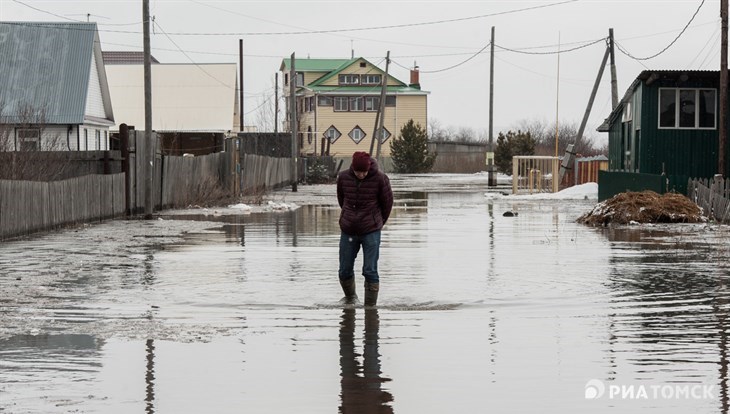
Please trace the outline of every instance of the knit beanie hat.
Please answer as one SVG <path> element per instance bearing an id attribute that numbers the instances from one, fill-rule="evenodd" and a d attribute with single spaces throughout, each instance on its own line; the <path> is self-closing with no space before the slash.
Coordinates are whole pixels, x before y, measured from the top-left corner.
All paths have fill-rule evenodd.
<path id="1" fill-rule="evenodd" d="M 353 154 L 352 162 L 352 166 L 353 170 L 358 171 L 368 171 L 370 167 L 370 155 L 366 152 L 362 151 L 358 151 Z"/>

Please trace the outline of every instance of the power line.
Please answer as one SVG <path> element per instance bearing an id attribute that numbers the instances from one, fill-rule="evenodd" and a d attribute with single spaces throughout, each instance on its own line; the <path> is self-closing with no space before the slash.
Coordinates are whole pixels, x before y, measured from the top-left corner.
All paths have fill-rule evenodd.
<path id="1" fill-rule="evenodd" d="M 413 27 L 459 22 L 511 14 L 557 6 L 580 1 L 581 0 L 564 0 L 564 1 L 510 10 L 506 11 L 466 17 L 433 21 L 368 27 L 313 30 L 306 30 L 286 32 L 171 32 L 167 35 L 180 36 L 264 36 L 287 35 L 303 35 L 333 33 L 342 33 Z M 140 32 L 104 30 L 108 32 L 125 33 L 138 33 Z"/>
<path id="2" fill-rule="evenodd" d="M 713 33 L 710 38 L 698 52 L 691 62 L 687 65 L 687 69 L 692 68 L 695 62 L 710 45 L 709 51 L 711 51 L 715 44 L 719 39 L 721 33 L 721 29 L 718 25 Z M 704 58 L 699 66 L 700 68 L 704 62 Z"/>
<path id="3" fill-rule="evenodd" d="M 80 23 L 88 23 L 84 21 L 76 19 L 72 19 L 65 16 L 61 15 L 45 10 L 35 7 L 21 1 L 17 0 L 11 0 L 14 2 L 39 12 L 46 14 L 63 19 L 68 21 Z M 132 23 L 120 23 L 116 24 L 112 23 L 97 23 L 97 25 L 110 26 L 129 26 L 142 24 L 142 22 L 136 22 Z M 98 17 L 103 17 L 102 15 Z"/>
<path id="4" fill-rule="evenodd" d="M 174 46 L 178 48 L 182 54 L 189 59 L 192 63 L 209 77 L 225 87 L 234 90 L 238 90 L 234 87 L 232 87 L 212 75 L 204 69 L 189 56 L 185 51 L 180 48 L 177 44 L 164 30 L 157 22 L 153 20 L 153 24 L 158 27 L 163 34 L 167 37 Z"/>
<path id="5" fill-rule="evenodd" d="M 694 13 L 685 26 L 675 38 L 663 49 L 657 53 L 653 55 L 647 57 L 639 58 L 634 56 L 622 47 L 620 45 L 618 48 L 622 53 L 631 58 L 638 61 L 649 60 L 656 57 L 660 55 L 670 48 L 683 34 L 692 22 L 697 15 L 704 4 L 706 0 L 702 0 L 696 11 Z"/>
<path id="6" fill-rule="evenodd" d="M 504 47 L 497 44 L 494 46 L 503 50 L 508 51 L 515 53 L 531 55 L 547 55 L 562 54 L 570 52 L 591 46 L 598 43 L 603 42 L 607 40 L 607 38 L 601 38 L 596 40 L 595 40 L 573 48 L 561 50 L 552 51 L 544 52 L 528 52 L 523 50 Z"/>
<path id="7" fill-rule="evenodd" d="M 491 45 L 491 41 L 483 47 L 478 51 L 466 59 L 458 63 L 445 68 L 434 70 L 429 70 L 419 71 L 422 73 L 437 73 L 447 71 L 453 69 L 462 65 L 468 62 L 480 54 L 488 47 Z M 406 67 L 392 60 L 391 60 L 399 66 L 405 69 L 410 69 Z"/>
<path id="8" fill-rule="evenodd" d="M 25 3 L 18 0 L 11 0 L 13 1 L 24 6 L 37 11 L 43 13 L 69 21 L 76 22 L 83 22 L 83 21 L 75 19 L 73 19 L 57 14 L 38 8 Z"/>

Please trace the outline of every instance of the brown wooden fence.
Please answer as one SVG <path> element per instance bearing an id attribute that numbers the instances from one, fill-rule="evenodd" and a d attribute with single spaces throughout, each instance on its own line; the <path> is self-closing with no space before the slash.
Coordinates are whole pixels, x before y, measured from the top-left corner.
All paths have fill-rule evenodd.
<path id="1" fill-rule="evenodd" d="M 249 194 L 258 191 L 272 188 L 291 183 L 291 160 L 288 158 L 276 158 L 267 156 L 244 154 L 242 158 L 241 189 L 244 194 Z"/>
<path id="2" fill-rule="evenodd" d="M 0 180 L 0 240 L 64 226 L 115 217 L 143 213 L 145 209 L 146 166 L 152 161 L 154 166 L 152 199 L 154 208 L 185 207 L 214 197 L 219 199 L 244 193 L 253 193 L 291 183 L 291 159 L 241 153 L 237 145 L 227 145 L 226 152 L 190 157 L 160 155 L 158 137 L 153 133 L 155 156 L 144 152 L 144 135 L 142 131 L 130 130 L 123 140 L 124 144 L 120 152 L 74 155 L 85 160 L 91 170 L 79 170 L 79 174 L 93 171 L 93 162 L 99 163 L 101 170 L 110 174 L 102 175 L 92 174 L 60 181 L 40 181 Z M 68 158 L 69 154 L 48 154 L 52 158 Z"/>
<path id="3" fill-rule="evenodd" d="M 475 173 L 487 170 L 486 161 L 487 145 L 478 143 L 461 143 L 439 142 L 432 142 L 428 144 L 428 152 L 436 152 L 437 156 L 431 172 L 436 173 Z"/>
<path id="4" fill-rule="evenodd" d="M 216 192 L 224 191 L 224 168 L 227 154 L 222 152 L 213 154 L 192 157 L 172 156 L 163 157 L 162 173 L 161 208 L 174 207 L 183 207 L 195 202 L 199 202 L 207 196 Z"/>
<path id="5" fill-rule="evenodd" d="M 114 174 L 110 175 L 89 175 L 60 181 L 46 182 L 18 181 L 0 180 L 0 239 L 26 235 L 42 230 L 58 228 L 63 226 L 99 220 L 123 215 L 125 207 L 124 198 L 124 174 Z"/>
<path id="6" fill-rule="evenodd" d="M 705 215 L 719 222 L 730 222 L 730 179 L 723 179 L 720 177 L 708 179 L 689 179 L 688 184 L 688 197 L 704 210 Z"/>

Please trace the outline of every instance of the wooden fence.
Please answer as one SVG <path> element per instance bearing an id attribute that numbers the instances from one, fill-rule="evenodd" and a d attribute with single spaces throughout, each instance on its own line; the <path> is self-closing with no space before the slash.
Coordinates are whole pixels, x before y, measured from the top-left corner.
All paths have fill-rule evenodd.
<path id="1" fill-rule="evenodd" d="M 221 152 L 207 155 L 191 157 L 171 156 L 165 156 L 162 163 L 161 198 L 160 204 L 162 208 L 177 207 L 184 207 L 192 203 L 198 202 L 215 193 L 224 192 L 224 170 L 226 154 Z"/>
<path id="2" fill-rule="evenodd" d="M 688 197 L 704 210 L 705 215 L 719 222 L 730 222 L 730 179 L 724 179 L 719 177 L 708 179 L 688 179 Z"/>
<path id="3" fill-rule="evenodd" d="M 287 184 L 291 184 L 291 162 L 290 158 L 277 158 L 258 155 L 242 154 L 241 179 L 241 189 L 244 194 L 249 194 Z"/>
<path id="4" fill-rule="evenodd" d="M 291 160 L 287 158 L 241 153 L 237 145 L 227 145 L 226 152 L 190 157 L 160 155 L 158 137 L 153 133 L 155 156 L 144 152 L 144 135 L 142 131 L 129 130 L 128 135 L 124 137 L 121 152 L 86 154 L 82 157 L 92 169 L 93 161 L 101 164 L 105 175 L 92 174 L 60 181 L 38 181 L 0 180 L 0 240 L 64 226 L 116 217 L 143 213 L 145 209 L 145 188 L 147 181 L 147 166 L 152 162 L 154 166 L 152 198 L 154 209 L 182 207 L 214 197 L 219 199 L 244 193 L 250 194 L 291 183 Z M 51 157 L 67 157 L 67 154 L 55 154 Z"/>
<path id="5" fill-rule="evenodd" d="M 124 187 L 124 174 L 112 174 L 110 175 L 89 175 L 60 181 L 44 182 L 0 180 L 0 239 L 25 235 L 42 230 L 58 228 L 63 226 L 99 220 L 123 215 L 125 210 Z"/>
<path id="6" fill-rule="evenodd" d="M 486 164 L 487 144 L 473 143 L 432 142 L 431 142 L 428 142 L 428 151 L 437 154 L 431 173 L 475 173 L 487 170 Z"/>

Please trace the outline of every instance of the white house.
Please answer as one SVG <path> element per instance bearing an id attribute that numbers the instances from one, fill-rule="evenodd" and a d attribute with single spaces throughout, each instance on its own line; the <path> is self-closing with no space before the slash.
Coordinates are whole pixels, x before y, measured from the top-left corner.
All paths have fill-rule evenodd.
<path id="1" fill-rule="evenodd" d="M 151 65 L 152 101 L 152 129 L 160 136 L 162 149 L 166 154 L 177 155 L 188 153 L 199 155 L 222 151 L 225 137 L 237 131 L 239 127 L 238 116 L 237 71 L 236 63 L 176 64 L 156 63 Z M 144 99 L 144 67 L 138 61 L 127 56 L 127 60 L 119 59 L 106 66 L 111 96 L 116 115 L 116 125 L 111 129 L 116 131 L 122 123 L 140 130 L 145 128 Z M 104 51 L 109 56 L 110 52 Z"/>
<path id="2" fill-rule="evenodd" d="M 115 124 L 96 23 L 14 22 L 0 22 L 0 151 L 45 150 L 65 150 L 76 151 L 109 149 L 109 128 Z"/>

